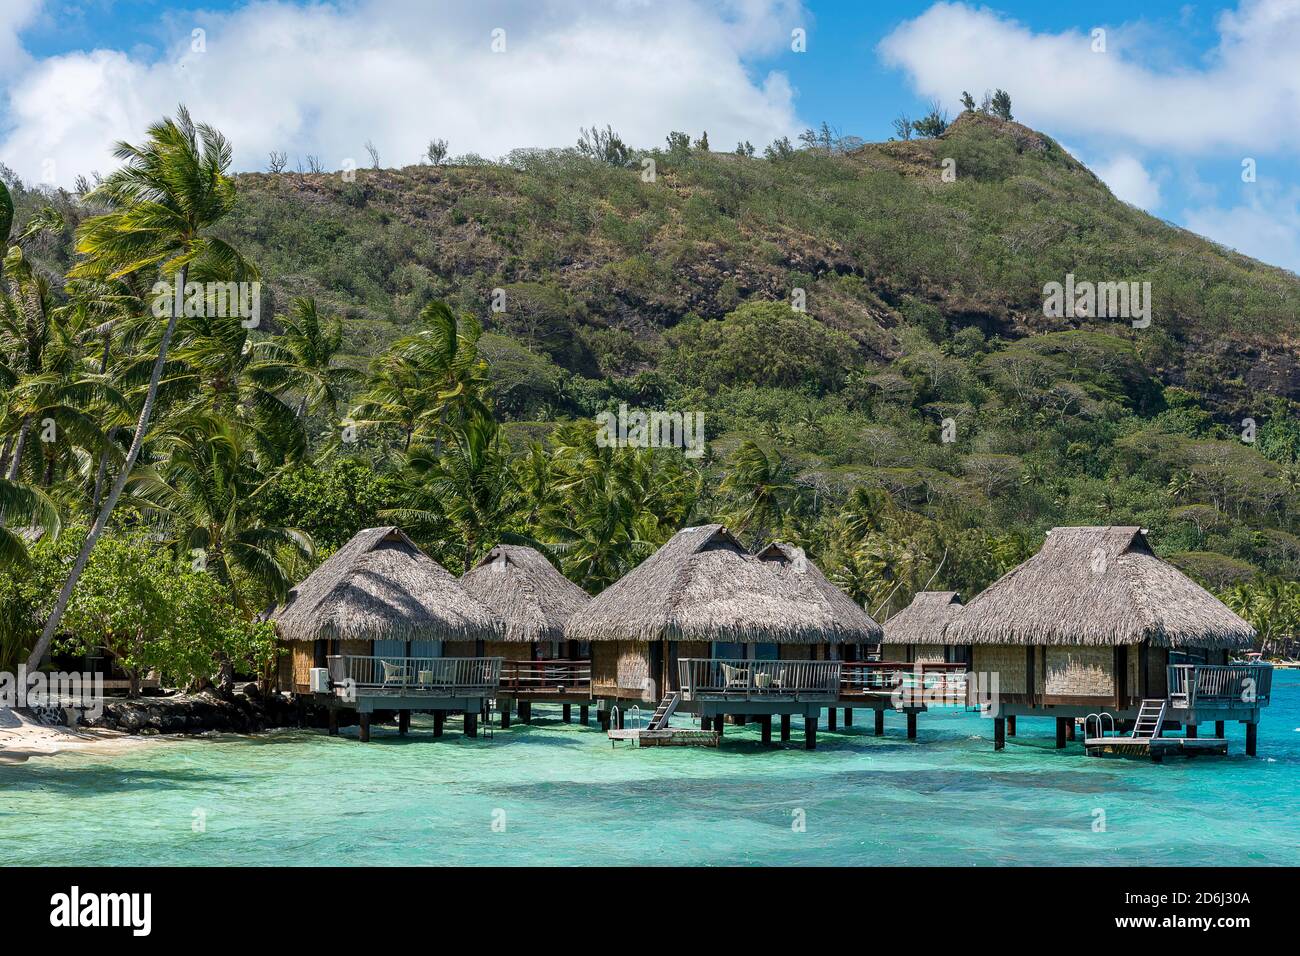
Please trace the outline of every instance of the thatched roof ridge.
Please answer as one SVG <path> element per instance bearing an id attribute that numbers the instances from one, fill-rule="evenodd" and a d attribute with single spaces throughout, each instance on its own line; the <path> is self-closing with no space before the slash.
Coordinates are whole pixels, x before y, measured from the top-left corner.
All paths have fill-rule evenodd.
<path id="1" fill-rule="evenodd" d="M 830 643 L 862 639 L 831 612 L 826 599 L 815 600 L 792 584 L 788 572 L 747 552 L 738 539 L 719 523 L 681 530 L 645 561 L 601 593 L 570 619 L 565 635 L 573 640 L 698 641 L 805 644 Z"/>
<path id="2" fill-rule="evenodd" d="M 356 535 L 291 591 L 287 601 L 271 615 L 281 637 L 288 640 L 486 640 L 499 638 L 501 629 L 488 609 L 466 591 L 454 576 L 424 554 L 404 532 L 392 526 L 366 529 Z"/>
<path id="3" fill-rule="evenodd" d="M 1060 527 L 1051 531 L 1041 550 L 970 601 L 945 629 L 944 641 L 951 644 L 1126 645 L 1149 641 L 1154 646 L 1176 648 L 1237 648 L 1249 646 L 1255 638 L 1254 629 L 1203 588 L 1154 554 L 1142 530 L 1136 526 Z"/>
<path id="4" fill-rule="evenodd" d="M 962 604 L 959 593 L 955 591 L 923 591 L 917 593 L 909 605 L 888 619 L 884 624 L 884 642 L 893 645 L 915 645 L 919 644 L 942 645 L 952 643 L 945 636 L 945 630 L 949 623 L 962 608 Z"/>
<path id="5" fill-rule="evenodd" d="M 581 587 L 566 578 L 544 555 L 530 547 L 503 544 L 497 546 L 460 580 L 463 587 L 491 611 L 504 628 L 504 640 L 511 642 L 526 642 L 562 640 L 568 619 L 591 599 Z"/>
<path id="6" fill-rule="evenodd" d="M 804 554 L 802 548 L 782 542 L 774 542 L 756 553 L 757 558 L 784 574 L 797 593 L 798 599 L 819 607 L 822 614 L 833 622 L 840 636 L 833 643 L 877 644 L 883 637 L 883 630 L 867 611 L 827 578 L 818 566 Z"/>

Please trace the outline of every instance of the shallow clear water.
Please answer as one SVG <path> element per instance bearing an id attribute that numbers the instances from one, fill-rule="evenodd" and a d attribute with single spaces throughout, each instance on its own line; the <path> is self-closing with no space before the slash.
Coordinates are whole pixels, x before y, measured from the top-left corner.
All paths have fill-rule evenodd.
<path id="1" fill-rule="evenodd" d="M 465 741 L 452 721 L 443 740 L 433 741 L 428 718 L 417 718 L 407 739 L 380 728 L 369 746 L 357 743 L 355 727 L 334 739 L 318 731 L 157 742 L 108 757 L 69 754 L 0 767 L 0 864 L 850 864 L 1297 865 L 1300 853 L 1300 672 L 1275 673 L 1274 698 L 1259 729 L 1259 759 L 1244 758 L 1243 727 L 1229 724 L 1230 757 L 1151 762 L 1085 758 L 1078 743 L 1058 753 L 1051 720 L 1024 720 L 1002 754 L 992 750 L 991 723 L 972 714 L 930 712 L 919 719 L 919 741 L 907 742 L 901 716 L 889 716 L 885 738 L 871 736 L 869 712 L 860 711 L 850 732 L 820 733 L 818 752 L 802 751 L 798 721 L 790 749 L 764 750 L 756 727 L 728 728 L 722 749 L 612 747 L 597 728 L 561 724 L 558 708 L 534 707 L 535 725 L 497 732 L 494 740 Z"/>

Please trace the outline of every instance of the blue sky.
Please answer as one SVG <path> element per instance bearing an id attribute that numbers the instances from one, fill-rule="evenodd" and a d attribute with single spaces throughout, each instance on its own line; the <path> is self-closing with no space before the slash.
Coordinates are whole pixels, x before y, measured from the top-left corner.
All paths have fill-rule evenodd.
<path id="1" fill-rule="evenodd" d="M 328 169 L 363 160 L 365 142 L 375 142 L 386 165 L 413 163 L 430 137 L 449 138 L 452 151 L 498 156 L 514 147 L 569 145 L 581 125 L 611 123 L 636 145 L 658 144 L 669 129 L 708 130 L 715 149 L 745 137 L 758 145 L 825 120 L 844 133 L 884 140 L 900 110 L 917 116 L 935 96 L 955 115 L 961 90 L 1009 89 L 1018 119 L 1053 136 L 1092 167 L 1124 200 L 1269 262 L 1300 271 L 1300 0 L 1246 0 L 1240 4 L 1130 3 L 954 3 L 827 0 L 482 0 L 441 3 L 430 0 L 207 0 L 5 0 L 0 6 L 0 160 L 28 181 L 69 184 L 78 174 L 111 167 L 111 140 L 138 137 L 145 123 L 182 101 L 232 135 L 240 168 L 264 168 L 269 149 L 284 149 L 293 163 L 317 155 Z M 791 29 L 807 30 L 807 51 L 790 50 Z M 505 30 L 505 50 L 490 48 L 492 30 Z M 1242 162 L 1254 159 L 1255 181 L 1242 181 Z M 1105 49 L 1095 49 L 1094 29 L 1105 30 Z"/>

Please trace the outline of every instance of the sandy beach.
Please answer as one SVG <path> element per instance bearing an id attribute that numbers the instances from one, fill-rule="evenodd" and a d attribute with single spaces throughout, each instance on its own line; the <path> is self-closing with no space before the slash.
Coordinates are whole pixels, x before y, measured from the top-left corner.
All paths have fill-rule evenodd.
<path id="1" fill-rule="evenodd" d="M 143 738 L 116 731 L 66 728 L 40 724 L 8 708 L 0 708 L 0 764 L 22 762 L 32 757 L 52 756 L 60 753 L 92 751 L 102 753 L 109 753 L 142 744 Z"/>

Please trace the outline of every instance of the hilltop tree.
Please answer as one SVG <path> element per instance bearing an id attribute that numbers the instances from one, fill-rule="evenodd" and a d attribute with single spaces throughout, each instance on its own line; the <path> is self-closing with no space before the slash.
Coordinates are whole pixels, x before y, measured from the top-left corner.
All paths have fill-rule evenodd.
<path id="1" fill-rule="evenodd" d="M 633 151 L 608 124 L 604 130 L 594 126 L 589 130 L 581 127 L 577 145 L 578 152 L 587 158 L 614 166 L 626 166 L 631 157 Z"/>
<path id="2" fill-rule="evenodd" d="M 426 150 L 426 157 L 431 165 L 440 165 L 445 162 L 448 155 L 448 142 L 444 139 L 430 140 Z"/>
<path id="3" fill-rule="evenodd" d="M 947 112 L 942 107 L 938 100 L 933 100 L 930 104 L 929 112 L 921 119 L 913 122 L 912 127 L 918 135 L 928 138 L 938 137 L 944 133 L 949 125 Z"/>
<path id="4" fill-rule="evenodd" d="M 913 122 L 905 112 L 902 112 L 893 120 L 892 124 L 896 137 L 900 140 L 906 141 L 911 139 L 914 128 Z"/>
<path id="5" fill-rule="evenodd" d="M 991 114 L 1002 120 L 1009 121 L 1013 120 L 1011 98 L 1008 92 L 1002 89 L 997 89 L 993 95 L 990 105 L 990 110 Z"/>
<path id="6" fill-rule="evenodd" d="M 972 95 L 967 91 L 963 90 L 961 98 L 963 109 L 968 112 L 973 112 L 976 108 L 976 104 Z"/>

